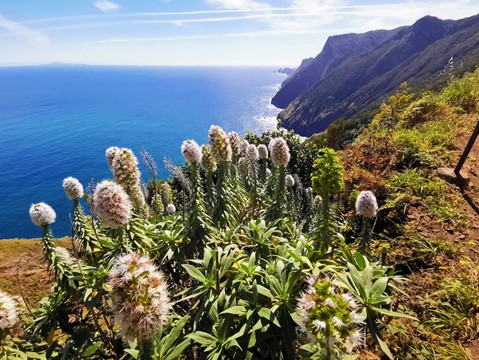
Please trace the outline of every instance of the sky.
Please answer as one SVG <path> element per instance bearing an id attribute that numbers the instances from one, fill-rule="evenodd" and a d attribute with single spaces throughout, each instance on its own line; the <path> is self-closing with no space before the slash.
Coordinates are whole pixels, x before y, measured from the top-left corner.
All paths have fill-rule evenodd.
<path id="1" fill-rule="evenodd" d="M 242 66 L 256 65 L 267 66 L 299 66 L 302 59 L 316 56 L 321 50 L 328 36 L 354 32 L 358 33 L 379 29 L 390 29 L 404 25 L 411 25 L 422 16 L 431 15 L 444 19 L 457 19 L 479 14 L 479 0 L 410 0 L 406 1 L 366 0 L 14 0 L 1 0 L 0 5 L 0 66 L 46 64 L 56 62 L 65 63 L 103 65 L 153 65 L 198 66 L 219 65 Z"/>

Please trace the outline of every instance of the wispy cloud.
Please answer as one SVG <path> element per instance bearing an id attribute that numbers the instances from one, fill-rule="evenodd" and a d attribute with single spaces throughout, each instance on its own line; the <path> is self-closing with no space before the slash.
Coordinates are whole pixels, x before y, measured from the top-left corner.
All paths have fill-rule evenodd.
<path id="1" fill-rule="evenodd" d="M 111 1 L 107 0 L 98 0 L 93 3 L 94 6 L 103 12 L 107 13 L 116 11 L 120 9 L 121 7 L 120 5 Z"/>
<path id="2" fill-rule="evenodd" d="M 225 9 L 240 9 L 244 10 L 257 9 L 261 9 L 272 8 L 268 3 L 251 0 L 206 0 L 206 3 L 210 5 L 219 7 Z"/>
<path id="3" fill-rule="evenodd" d="M 34 30 L 25 25 L 18 22 L 13 21 L 4 17 L 4 16 L 0 15 L 0 28 L 6 31 L 8 34 L 26 39 L 27 40 L 32 43 L 41 45 L 49 43 L 49 38 L 44 34 L 40 32 Z"/>
<path id="4" fill-rule="evenodd" d="M 335 28 L 319 30 L 269 30 L 263 31 L 241 32 L 228 33 L 205 35 L 175 36 L 153 37 L 131 37 L 107 39 L 90 42 L 86 44 L 126 43 L 145 42 L 171 41 L 186 40 L 194 40 L 209 39 L 224 38 L 247 37 L 255 37 L 294 34 L 299 34 L 303 35 L 310 34 L 334 34 L 352 32 L 356 32 L 367 31 L 366 27 L 350 27 L 346 28 Z"/>

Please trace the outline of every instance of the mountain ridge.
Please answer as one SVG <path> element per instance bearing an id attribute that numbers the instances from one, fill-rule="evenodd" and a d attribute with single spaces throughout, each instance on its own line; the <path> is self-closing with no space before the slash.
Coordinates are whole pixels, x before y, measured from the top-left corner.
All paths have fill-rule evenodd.
<path id="1" fill-rule="evenodd" d="M 452 58 L 455 64 L 454 72 L 464 72 L 474 69 L 479 63 L 479 14 L 462 20 L 443 20 L 430 16 L 423 17 L 410 26 L 396 29 L 396 33 L 388 39 L 366 54 L 350 56 L 339 64 L 326 76 L 291 102 L 288 107 L 279 114 L 283 126 L 306 136 L 325 130 L 330 124 L 342 117 L 351 118 L 378 105 L 404 82 L 415 88 L 439 81 L 441 76 L 446 75 L 443 71 Z"/>

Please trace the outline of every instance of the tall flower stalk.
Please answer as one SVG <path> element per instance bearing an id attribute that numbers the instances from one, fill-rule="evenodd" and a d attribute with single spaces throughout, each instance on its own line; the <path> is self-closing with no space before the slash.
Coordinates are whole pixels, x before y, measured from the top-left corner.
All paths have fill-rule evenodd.
<path id="1" fill-rule="evenodd" d="M 106 154 L 108 162 L 117 182 L 122 186 L 130 198 L 134 206 L 144 217 L 148 217 L 148 207 L 145 200 L 143 192 L 140 185 L 141 179 L 140 180 L 141 174 L 138 167 L 138 161 L 132 150 L 125 148 L 108 148 Z"/>
<path id="2" fill-rule="evenodd" d="M 42 203 L 32 204 L 29 211 L 32 222 L 43 229 L 43 234 L 41 243 L 48 270 L 57 278 L 62 285 L 69 285 L 69 279 L 72 274 L 72 263 L 69 257 L 65 252 L 64 249 L 56 248 L 52 242 L 53 236 L 50 227 L 50 225 L 54 223 L 56 219 L 56 212 L 48 204 L 41 202 Z"/>
<path id="3" fill-rule="evenodd" d="M 201 161 L 202 153 L 201 149 L 197 143 L 193 140 L 186 140 L 181 147 L 183 155 L 190 167 L 190 178 L 191 192 L 188 207 L 188 213 L 185 225 L 185 231 L 184 235 L 185 239 L 188 243 L 186 247 L 186 256 L 192 256 L 195 251 L 199 251 L 200 255 L 204 247 L 200 245 L 207 233 L 208 216 L 204 208 L 204 200 L 203 191 L 200 184 L 199 172 L 198 165 Z"/>
<path id="4" fill-rule="evenodd" d="M 209 143 L 213 157 L 216 161 L 218 165 L 218 173 L 216 185 L 216 200 L 213 212 L 213 222 L 216 224 L 224 224 L 226 220 L 224 215 L 227 208 L 227 199 L 226 188 L 229 163 L 232 159 L 232 152 L 230 142 L 228 137 L 221 127 L 214 125 L 212 125 L 209 131 Z"/>
<path id="5" fill-rule="evenodd" d="M 277 185 L 273 197 L 273 202 L 266 212 L 266 220 L 270 222 L 276 219 L 283 217 L 283 210 L 286 197 L 286 168 L 291 157 L 286 140 L 282 138 L 275 138 L 270 141 L 269 148 L 271 155 L 271 159 L 273 164 L 278 170 Z"/>
<path id="6" fill-rule="evenodd" d="M 371 227 L 370 220 L 375 217 L 376 217 L 378 209 L 377 201 L 375 195 L 370 191 L 361 191 L 356 200 L 355 209 L 357 214 L 362 217 L 362 226 L 361 237 L 359 243 L 359 251 L 366 254 L 369 250 L 371 239 Z"/>
<path id="7" fill-rule="evenodd" d="M 211 208 L 213 207 L 214 197 L 214 192 L 213 173 L 217 168 L 217 164 L 211 153 L 211 149 L 209 145 L 202 145 L 201 150 L 202 150 L 201 165 L 204 170 L 205 170 L 206 174 L 206 204 Z"/>
<path id="8" fill-rule="evenodd" d="M 333 149 L 328 148 L 320 149 L 319 156 L 315 161 L 313 166 L 315 170 L 311 175 L 312 185 L 313 191 L 317 194 L 321 196 L 321 210 L 320 229 L 321 239 L 316 239 L 316 247 L 321 247 L 322 251 L 326 251 L 328 247 L 332 247 L 331 233 L 333 225 L 331 221 L 331 216 L 330 197 L 340 193 L 344 188 L 344 182 L 343 177 L 344 169 L 340 163 L 339 157 Z"/>

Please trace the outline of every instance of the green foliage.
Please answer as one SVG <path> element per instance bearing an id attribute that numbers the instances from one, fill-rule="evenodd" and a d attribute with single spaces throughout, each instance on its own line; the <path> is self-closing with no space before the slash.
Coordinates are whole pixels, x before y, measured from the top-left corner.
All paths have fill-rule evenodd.
<path id="1" fill-rule="evenodd" d="M 306 187 L 311 186 L 311 180 L 310 175 L 313 170 L 313 164 L 315 160 L 319 155 L 319 148 L 313 143 L 306 141 L 292 131 L 287 132 L 278 130 L 261 133 L 261 135 L 256 135 L 250 132 L 246 135 L 245 139 L 253 144 L 264 144 L 268 145 L 271 139 L 277 137 L 283 137 L 287 142 L 291 155 L 291 159 L 288 165 L 287 172 L 293 174 L 297 174 L 302 184 Z M 268 167 L 272 168 L 271 160 L 268 160 Z"/>
<path id="2" fill-rule="evenodd" d="M 448 84 L 441 94 L 442 97 L 448 105 L 455 107 L 465 112 L 470 112 L 477 109 L 477 105 L 479 94 L 479 72 L 477 69 L 474 73 L 468 74 L 462 78 L 454 79 Z"/>
<path id="3" fill-rule="evenodd" d="M 337 194 L 344 190 L 344 182 L 343 178 L 344 174 L 344 169 L 339 160 L 339 157 L 333 149 L 326 148 L 319 150 L 319 157 L 315 160 L 314 165 L 315 171 L 311 173 L 311 181 L 314 192 L 323 197 L 323 200 L 331 195 Z"/>
<path id="4" fill-rule="evenodd" d="M 443 221 L 455 224 L 459 224 L 465 220 L 465 216 L 455 205 L 454 201 L 448 198 L 448 190 L 445 182 L 437 178 L 432 178 L 424 171 L 413 169 L 408 169 L 401 173 L 396 173 L 390 176 L 387 183 L 391 193 L 391 197 L 386 202 L 385 208 L 403 208 L 404 213 L 410 205 L 414 197 L 424 200 L 426 204 L 434 215 Z"/>
<path id="5" fill-rule="evenodd" d="M 425 322 L 432 330 L 443 332 L 453 336 L 454 338 L 462 340 L 476 338 L 479 334 L 479 323 L 478 319 L 479 309 L 479 300 L 477 296 L 479 289 L 478 284 L 470 279 L 459 279 L 455 280 L 449 280 L 442 285 L 442 289 L 435 293 L 435 295 L 427 304 L 429 308 L 430 316 Z"/>
<path id="6" fill-rule="evenodd" d="M 302 142 L 296 134 L 286 132 L 285 137 L 290 147 L 291 159 L 288 168 L 275 169 L 271 177 L 262 176 L 253 163 L 254 170 L 240 175 L 235 161 L 223 161 L 215 172 L 208 174 L 198 168 L 197 164 L 184 165 L 181 169 L 169 167 L 175 176 L 171 185 L 155 178 L 148 183 L 149 218 L 145 219 L 134 212 L 128 224 L 120 228 L 109 229 L 96 216 L 86 216 L 78 201 L 73 201 L 73 235 L 81 250 L 74 258 L 59 257 L 53 245 L 51 232 L 45 227 L 43 248 L 56 284 L 49 296 L 41 301 L 27 327 L 27 338 L 35 343 L 47 343 L 46 358 L 111 359 L 126 358 L 171 360 L 179 358 L 214 359 L 292 359 L 305 354 L 306 345 L 295 321 L 299 299 L 306 287 L 305 280 L 312 275 L 345 279 L 344 285 L 364 308 L 371 324 L 375 324 L 379 317 L 399 315 L 390 309 L 394 278 L 378 267 L 373 268 L 365 258 L 348 252 L 343 236 L 337 233 L 336 217 L 341 218 L 340 209 L 333 210 L 333 196 L 344 189 L 343 168 L 335 151 L 331 149 L 317 150 L 314 145 Z M 118 331 L 124 317 L 113 314 L 109 305 L 113 300 L 111 273 L 118 270 L 117 257 L 133 252 L 147 255 L 164 273 L 172 303 L 171 319 L 151 338 L 124 339 Z M 311 179 L 316 192 L 323 196 L 320 212 L 313 202 L 313 193 L 304 189 Z M 249 135 L 250 142 L 267 144 L 272 136 L 280 136 L 278 131 L 257 136 Z M 295 186 L 286 188 L 285 179 L 287 172 L 295 172 Z M 164 209 L 172 200 L 180 211 L 168 215 Z M 340 332 L 327 332 L 326 338 L 337 336 Z M 337 250 L 337 243 L 343 247 L 344 254 Z M 318 357 L 319 349 L 308 352 Z M 379 338 L 379 330 L 376 326 L 374 335 Z M 314 175 L 310 177 L 314 158 Z M 348 305 L 343 301 L 344 312 Z"/>

